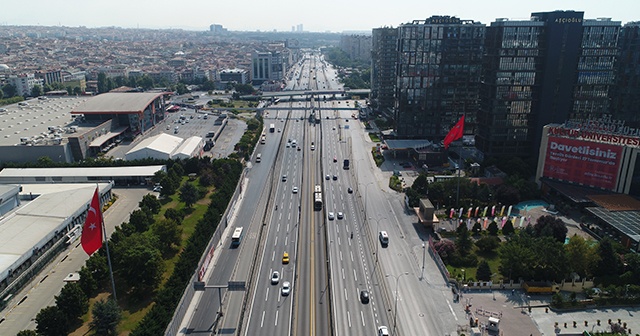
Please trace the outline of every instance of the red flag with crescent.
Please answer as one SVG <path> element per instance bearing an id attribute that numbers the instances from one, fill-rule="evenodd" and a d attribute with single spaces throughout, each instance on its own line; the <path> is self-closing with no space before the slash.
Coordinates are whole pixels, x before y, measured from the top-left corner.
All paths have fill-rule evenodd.
<path id="1" fill-rule="evenodd" d="M 96 187 L 90 206 L 87 212 L 87 216 L 83 227 L 81 239 L 81 244 L 84 250 L 88 255 L 92 255 L 96 251 L 102 246 L 102 229 L 103 221 L 99 197 L 98 187 Z"/>

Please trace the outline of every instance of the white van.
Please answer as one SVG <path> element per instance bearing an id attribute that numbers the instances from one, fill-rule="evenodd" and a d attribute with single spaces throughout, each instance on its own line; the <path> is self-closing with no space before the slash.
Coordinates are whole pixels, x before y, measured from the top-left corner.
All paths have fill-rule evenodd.
<path id="1" fill-rule="evenodd" d="M 382 246 L 384 247 L 388 246 L 389 241 L 389 237 L 386 231 L 380 231 L 379 234 L 379 239 L 381 243 Z"/>

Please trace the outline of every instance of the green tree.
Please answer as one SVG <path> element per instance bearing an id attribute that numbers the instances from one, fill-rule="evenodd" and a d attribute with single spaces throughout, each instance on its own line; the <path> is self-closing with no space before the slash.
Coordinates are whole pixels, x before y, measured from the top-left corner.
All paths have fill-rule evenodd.
<path id="1" fill-rule="evenodd" d="M 462 257 L 470 253 L 473 245 L 473 241 L 471 239 L 469 232 L 465 223 L 461 223 L 458 227 L 456 231 L 457 235 L 456 240 L 456 248 L 458 252 Z"/>
<path id="2" fill-rule="evenodd" d="M 36 316 L 36 331 L 39 335 L 46 336 L 58 336 L 67 335 L 69 328 L 68 320 L 65 315 L 58 307 L 54 306 L 50 306 L 40 310 L 40 311 Z"/>
<path id="3" fill-rule="evenodd" d="M 74 86 L 72 90 L 74 95 L 78 96 L 82 94 L 82 89 L 78 86 L 75 87 Z"/>
<path id="4" fill-rule="evenodd" d="M 98 251 L 98 253 L 94 253 L 86 262 L 85 265 L 99 285 L 101 283 L 108 279 L 109 274 L 109 270 L 106 255 Z"/>
<path id="5" fill-rule="evenodd" d="M 500 258 L 500 264 L 499 271 L 506 279 L 535 279 L 535 273 L 533 269 L 537 261 L 535 251 L 534 252 L 532 237 L 525 234 L 517 234 L 499 247 L 498 251 Z"/>
<path id="6" fill-rule="evenodd" d="M 488 263 L 486 260 L 481 260 L 477 268 L 476 275 L 477 279 L 481 281 L 489 281 L 491 280 L 492 272 Z"/>
<path id="7" fill-rule="evenodd" d="M 567 258 L 569 271 L 574 272 L 582 277 L 587 277 L 592 275 L 592 265 L 596 265 L 599 258 L 596 253 L 595 248 L 590 247 L 589 243 L 585 239 L 578 235 L 574 235 L 565 246 L 565 253 Z"/>
<path id="8" fill-rule="evenodd" d="M 130 215 L 129 223 L 133 225 L 137 232 L 143 232 L 147 231 L 150 225 L 154 223 L 153 215 L 150 210 L 146 211 L 145 212 L 145 208 L 140 208 L 142 209 L 137 209 L 133 211 Z"/>
<path id="9" fill-rule="evenodd" d="M 420 174 L 414 181 L 413 185 L 412 183 L 411 189 L 415 190 L 419 195 L 423 196 L 427 196 L 429 193 L 429 185 L 426 174 Z"/>
<path id="10" fill-rule="evenodd" d="M 180 200 L 185 203 L 186 207 L 189 208 L 199 199 L 198 191 L 196 187 L 192 184 L 186 181 L 180 189 Z"/>
<path id="11" fill-rule="evenodd" d="M 493 221 L 488 225 L 487 229 L 487 233 L 488 231 L 489 235 L 496 236 L 498 235 L 499 229 L 497 223 L 494 221 Z"/>
<path id="12" fill-rule="evenodd" d="M 158 214 L 161 208 L 161 204 L 157 197 L 152 194 L 148 194 L 144 196 L 138 205 L 142 208 L 146 207 L 150 210 L 152 214 Z"/>
<path id="13" fill-rule="evenodd" d="M 235 86 L 234 88 L 239 94 L 244 95 L 249 95 L 255 93 L 255 90 L 252 85 L 248 84 L 235 84 Z"/>
<path id="14" fill-rule="evenodd" d="M 32 87 L 30 95 L 32 96 L 30 97 L 38 97 L 44 94 L 43 89 L 40 85 L 37 85 L 37 84 Z"/>
<path id="15" fill-rule="evenodd" d="M 160 194 L 165 197 L 172 195 L 175 193 L 177 188 L 174 181 L 169 176 L 165 176 L 160 182 L 160 184 L 162 187 Z"/>
<path id="16" fill-rule="evenodd" d="M 475 242 L 475 244 L 482 253 L 488 253 L 492 252 L 500 246 L 500 240 L 501 239 L 496 236 L 486 236 L 479 239 Z"/>
<path id="17" fill-rule="evenodd" d="M 62 289 L 59 295 L 55 297 L 56 305 L 65 315 L 68 321 L 73 321 L 87 312 L 89 306 L 88 299 L 84 292 L 78 283 L 72 282 L 68 282 Z"/>
<path id="18" fill-rule="evenodd" d="M 17 336 L 38 336 L 38 333 L 34 330 L 23 330 L 19 332 L 18 331 Z"/>
<path id="19" fill-rule="evenodd" d="M 135 233 L 126 238 L 114 247 L 115 262 L 118 267 L 118 272 L 121 276 L 134 291 L 134 295 L 141 295 L 155 289 L 160 282 L 164 265 L 158 246 L 157 240 L 152 238 L 147 234 Z"/>
<path id="20" fill-rule="evenodd" d="M 6 84 L 2 87 L 2 91 L 4 92 L 4 97 L 6 98 L 10 98 L 16 96 L 17 92 L 17 88 L 14 85 L 10 84 Z"/>
<path id="21" fill-rule="evenodd" d="M 115 301 L 111 299 L 100 300 L 95 303 L 92 312 L 93 319 L 90 324 L 91 328 L 95 333 L 96 335 L 103 336 L 112 336 L 118 335 L 117 331 L 117 327 L 121 319 L 122 315 L 121 309 Z"/>
<path id="22" fill-rule="evenodd" d="M 108 83 L 106 74 L 104 72 L 100 72 L 98 75 L 97 82 L 98 93 L 104 93 L 109 91 L 111 89 L 108 87 Z"/>
<path id="23" fill-rule="evenodd" d="M 176 90 L 179 95 L 182 95 L 189 92 L 189 91 L 184 83 L 178 83 L 176 86 Z"/>
<path id="24" fill-rule="evenodd" d="M 80 286 L 87 297 L 91 297 L 96 291 L 98 287 L 97 282 L 92 273 L 86 266 L 82 266 L 79 272 L 80 278 L 78 282 L 79 286 Z"/>
<path id="25" fill-rule="evenodd" d="M 0 100 L 4 98 L 4 92 L 0 87 Z"/>
<path id="26" fill-rule="evenodd" d="M 534 226 L 534 230 L 538 237 L 548 236 L 552 237 L 561 243 L 564 243 L 565 241 L 568 230 L 565 225 L 562 219 L 553 217 L 554 216 L 546 215 L 538 218 Z"/>
<path id="27" fill-rule="evenodd" d="M 166 219 L 172 220 L 179 224 L 182 220 L 184 216 L 182 212 L 174 208 L 169 208 L 165 211 L 164 215 Z"/>
<path id="28" fill-rule="evenodd" d="M 600 241 L 597 254 L 601 258 L 597 264 L 594 274 L 596 276 L 605 276 L 610 275 L 615 276 L 619 275 L 622 268 L 622 263 L 618 254 L 614 251 L 613 241 L 609 238 L 605 238 Z"/>
<path id="29" fill-rule="evenodd" d="M 472 229 L 472 231 L 474 235 L 478 235 L 482 230 L 481 223 L 476 221 L 473 226 Z"/>
<path id="30" fill-rule="evenodd" d="M 502 229 L 502 233 L 506 236 L 508 236 L 514 233 L 515 231 L 513 224 L 511 219 L 510 219 L 506 221 L 505 224 Z"/>
<path id="31" fill-rule="evenodd" d="M 165 252 L 171 251 L 174 246 L 179 246 L 181 242 L 182 228 L 178 226 L 178 223 L 173 220 L 166 219 L 156 222 L 152 227 L 153 233 L 157 236 L 162 250 Z"/>
<path id="32" fill-rule="evenodd" d="M 563 244 L 559 242 L 552 237 L 540 237 L 533 240 L 534 241 L 533 246 L 530 246 L 530 250 L 533 251 L 537 262 L 532 265 L 534 273 L 533 280 L 546 280 L 561 281 L 567 273 L 566 272 L 567 261 Z"/>

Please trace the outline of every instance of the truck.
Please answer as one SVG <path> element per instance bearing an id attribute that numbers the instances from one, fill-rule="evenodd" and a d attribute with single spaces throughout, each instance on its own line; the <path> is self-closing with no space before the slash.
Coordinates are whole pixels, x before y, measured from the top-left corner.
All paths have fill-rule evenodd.
<path id="1" fill-rule="evenodd" d="M 524 282 L 523 287 L 528 294 L 549 294 L 558 293 L 560 290 L 560 286 L 554 283 L 548 282 L 534 282 L 530 281 L 528 282 Z"/>
<path id="2" fill-rule="evenodd" d="M 269 132 L 274 133 L 275 131 L 275 124 L 271 123 L 273 124 L 270 124 L 269 128 Z"/>
<path id="3" fill-rule="evenodd" d="M 349 170 L 350 164 L 350 160 L 348 159 L 344 159 L 343 164 L 343 169 L 348 170 Z"/>

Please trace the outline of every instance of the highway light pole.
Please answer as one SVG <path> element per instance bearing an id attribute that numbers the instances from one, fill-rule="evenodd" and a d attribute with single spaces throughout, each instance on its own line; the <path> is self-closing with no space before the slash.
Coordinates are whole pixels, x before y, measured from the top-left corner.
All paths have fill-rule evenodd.
<path id="1" fill-rule="evenodd" d="M 421 280 L 425 279 L 424 278 L 425 260 L 426 247 L 425 243 L 422 243 L 423 255 L 423 262 L 422 267 Z"/>
<path id="2" fill-rule="evenodd" d="M 396 335 L 397 312 L 398 292 L 398 288 L 399 280 L 403 275 L 407 275 L 410 273 L 406 272 L 405 272 L 397 276 L 389 274 L 386 275 L 386 277 L 391 277 L 395 278 L 396 282 L 395 296 L 394 311 L 393 333 L 393 335 Z"/>
<path id="3" fill-rule="evenodd" d="M 373 220 L 377 223 L 377 227 L 376 234 L 379 234 L 380 230 L 379 229 L 379 223 L 381 219 L 389 220 L 385 217 L 382 217 L 381 214 L 378 214 L 378 217 Z M 381 242 L 377 242 L 376 245 L 376 264 L 378 261 L 379 247 L 380 243 Z M 371 217 L 370 219 L 372 219 Z"/>

